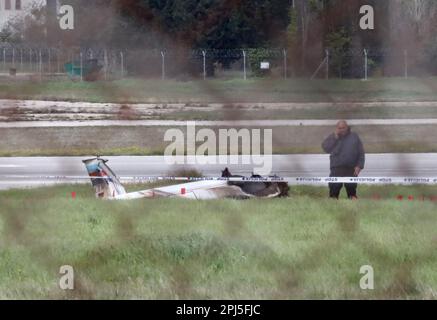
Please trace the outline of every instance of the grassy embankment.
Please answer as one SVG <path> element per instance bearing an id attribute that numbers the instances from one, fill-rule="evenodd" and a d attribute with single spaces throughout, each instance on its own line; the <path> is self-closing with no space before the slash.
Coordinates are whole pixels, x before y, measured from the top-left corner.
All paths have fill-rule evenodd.
<path id="1" fill-rule="evenodd" d="M 383 299 L 390 298 L 435 299 L 437 295 L 437 264 L 436 203 L 429 200 L 421 202 L 417 197 L 423 195 L 429 197 L 437 194 L 435 187 L 361 187 L 360 193 L 363 198 L 358 201 L 330 201 L 324 198 L 327 191 L 323 188 L 295 188 L 290 199 L 243 201 L 225 200 L 221 201 L 147 200 L 124 202 L 106 202 L 94 199 L 91 186 L 63 186 L 58 188 L 0 192 L 0 298 L 63 298 L 226 299 L 285 299 L 296 298 Z M 76 289 L 70 293 L 59 289 L 59 268 L 63 265 L 74 266 Z M 375 272 L 375 291 L 364 291 L 359 288 L 360 268 L 364 265 L 371 265 Z M 397 194 L 416 196 L 416 201 L 395 201 Z M 380 194 L 384 200 L 374 201 L 370 200 L 374 194 Z M 78 193 L 74 201 L 69 194 L 73 191 Z"/>
<path id="2" fill-rule="evenodd" d="M 149 80 L 130 78 L 118 81 L 78 82 L 67 80 L 36 82 L 28 81 L 8 81 L 2 80 L 0 84 L 0 99 L 17 99 L 104 102 L 135 103 L 147 102 L 152 103 L 160 102 L 169 103 L 199 103 L 218 102 L 222 103 L 245 102 L 300 102 L 383 101 L 428 101 L 437 99 L 437 77 L 428 78 L 376 78 L 368 81 L 332 79 L 328 81 L 322 80 L 292 79 L 288 80 L 276 79 L 261 79 L 253 78 L 246 80 L 241 79 L 196 81 L 184 81 L 151 79 Z"/>

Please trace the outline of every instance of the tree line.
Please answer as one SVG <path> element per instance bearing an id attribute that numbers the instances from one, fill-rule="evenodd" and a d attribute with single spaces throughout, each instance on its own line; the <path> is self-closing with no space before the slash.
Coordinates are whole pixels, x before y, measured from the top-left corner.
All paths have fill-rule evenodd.
<path id="1" fill-rule="evenodd" d="M 209 50 L 255 48 L 262 50 L 268 48 L 283 48 L 287 50 L 287 57 L 290 72 L 296 75 L 310 75 L 322 61 L 327 49 L 331 54 L 330 64 L 331 74 L 340 77 L 357 77 L 361 75 L 362 53 L 365 48 L 374 53 L 369 59 L 370 67 L 385 75 L 399 74 L 399 66 L 405 63 L 405 53 L 409 53 L 410 72 L 437 72 L 437 1 L 431 0 L 243 0 L 81 0 L 70 1 L 63 0 L 64 4 L 73 4 L 75 11 L 75 30 L 62 31 L 56 25 L 56 19 L 49 10 L 39 9 L 32 10 L 31 17 L 27 17 L 22 21 L 11 22 L 9 26 L 10 41 L 52 46 L 103 47 L 131 49 L 166 49 L 170 51 L 198 49 Z M 361 30 L 359 26 L 360 15 L 359 10 L 362 5 L 372 5 L 375 13 L 375 30 Z M 49 8 L 54 8 L 50 4 L 54 0 L 48 0 Z M 208 60 L 209 66 L 215 62 Z"/>

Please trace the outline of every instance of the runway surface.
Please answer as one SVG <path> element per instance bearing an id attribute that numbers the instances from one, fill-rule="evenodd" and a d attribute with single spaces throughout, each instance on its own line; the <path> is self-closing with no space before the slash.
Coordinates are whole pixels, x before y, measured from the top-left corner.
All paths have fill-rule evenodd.
<path id="1" fill-rule="evenodd" d="M 56 183 L 90 183 L 88 179 L 76 180 L 66 180 L 40 179 L 39 176 L 69 176 L 86 177 L 87 173 L 81 161 L 88 157 L 28 157 L 24 158 L 0 158 L 0 190 L 15 188 L 22 188 L 49 185 Z M 258 167 L 261 165 L 247 164 L 241 164 L 243 158 L 239 157 L 240 164 L 219 163 L 204 165 L 167 165 L 163 156 L 144 157 L 124 156 L 122 157 L 104 157 L 109 160 L 108 164 L 119 177 L 133 176 L 158 176 L 177 175 L 176 171 L 184 169 L 196 169 L 206 176 L 219 176 L 225 167 L 229 167 L 233 174 L 242 175 L 250 175 L 253 171 L 254 166 Z M 437 177 L 437 153 L 427 153 L 425 154 L 367 154 L 366 167 L 361 176 L 366 177 Z M 329 155 L 314 154 L 310 155 L 272 155 L 272 173 L 285 177 L 325 177 L 329 175 Z M 217 160 L 214 156 L 212 160 Z"/>

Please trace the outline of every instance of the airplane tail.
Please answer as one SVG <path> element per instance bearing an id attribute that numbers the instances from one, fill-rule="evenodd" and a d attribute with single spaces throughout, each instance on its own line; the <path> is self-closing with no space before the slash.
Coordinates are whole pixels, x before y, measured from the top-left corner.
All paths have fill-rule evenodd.
<path id="1" fill-rule="evenodd" d="M 98 157 L 92 159 L 84 160 L 83 162 L 85 165 L 89 175 L 91 179 L 92 185 L 94 186 L 97 198 L 101 198 L 110 199 L 127 194 L 124 188 L 115 174 L 107 165 L 108 160 L 102 159 Z"/>

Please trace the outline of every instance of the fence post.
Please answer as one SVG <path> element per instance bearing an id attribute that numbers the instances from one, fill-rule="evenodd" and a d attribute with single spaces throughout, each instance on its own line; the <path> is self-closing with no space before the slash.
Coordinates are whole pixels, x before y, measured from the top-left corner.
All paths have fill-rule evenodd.
<path id="1" fill-rule="evenodd" d="M 50 75 L 51 71 L 51 48 L 48 48 L 48 72 Z"/>
<path id="2" fill-rule="evenodd" d="M 326 56 L 326 79 L 329 79 L 329 72 L 330 62 L 330 58 L 329 49 L 327 49 L 325 50 Z"/>
<path id="3" fill-rule="evenodd" d="M 121 79 L 125 78 L 124 77 L 124 56 L 123 51 L 120 51 L 120 59 L 121 67 L 120 65 L 121 69 Z"/>
<path id="4" fill-rule="evenodd" d="M 161 51 L 162 61 L 162 80 L 165 80 L 166 73 L 165 66 L 165 57 L 166 55 L 164 51 Z"/>
<path id="5" fill-rule="evenodd" d="M 285 49 L 283 49 L 283 54 L 284 70 L 284 79 L 287 80 L 287 72 L 288 74 L 287 66 L 288 68 L 287 63 L 287 50 Z"/>
<path id="6" fill-rule="evenodd" d="M 59 47 L 56 51 L 56 55 L 57 67 L 57 72 L 59 75 L 60 71 L 60 62 L 59 57 L 60 51 Z"/>
<path id="7" fill-rule="evenodd" d="M 106 48 L 104 51 L 104 70 L 105 82 L 108 78 L 108 64 L 109 66 L 108 60 L 108 56 Z"/>
<path id="8" fill-rule="evenodd" d="M 23 74 L 23 50 L 21 47 L 20 52 L 20 70 Z"/>
<path id="9" fill-rule="evenodd" d="M 39 52 L 39 65 L 40 77 L 41 82 L 42 80 L 43 67 L 42 58 L 42 49 L 40 49 Z"/>
<path id="10" fill-rule="evenodd" d="M 12 51 L 12 67 L 15 68 L 15 48 L 13 48 Z"/>
<path id="11" fill-rule="evenodd" d="M 6 67 L 6 48 L 3 48 L 3 68 L 5 72 L 7 72 Z"/>
<path id="12" fill-rule="evenodd" d="M 242 50 L 243 54 L 243 60 L 244 76 L 244 80 L 247 80 L 247 76 L 246 63 L 246 51 L 244 50 Z"/>
<path id="13" fill-rule="evenodd" d="M 83 79 L 83 54 L 81 50 L 80 55 L 80 80 L 82 83 Z"/>
<path id="14" fill-rule="evenodd" d="M 30 69 L 30 73 L 32 73 L 33 69 L 32 61 L 33 59 L 33 53 L 31 47 L 29 50 L 29 59 Z"/>
<path id="15" fill-rule="evenodd" d="M 404 50 L 404 74 L 406 80 L 408 77 L 408 51 L 406 50 Z"/>
<path id="16" fill-rule="evenodd" d="M 367 49 L 364 49 L 365 63 L 364 67 L 365 75 L 364 80 L 367 81 L 368 79 L 368 53 Z"/>
<path id="17" fill-rule="evenodd" d="M 206 51 L 204 50 L 202 50 L 203 60 L 203 79 L 206 80 Z"/>

